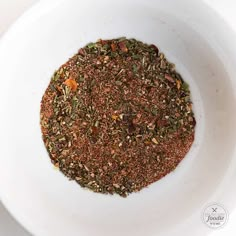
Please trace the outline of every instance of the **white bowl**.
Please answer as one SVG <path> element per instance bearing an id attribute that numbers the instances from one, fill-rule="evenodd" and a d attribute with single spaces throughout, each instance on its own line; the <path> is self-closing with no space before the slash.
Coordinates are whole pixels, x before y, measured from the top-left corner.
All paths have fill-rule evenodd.
<path id="1" fill-rule="evenodd" d="M 39 2 L 18 20 L 0 42 L 1 87 L 0 100 L 0 141 L 1 145 L 0 170 L 0 195 L 3 202 L 9 210 L 29 231 L 38 236 L 77 236 L 94 235 L 98 236 L 189 235 L 206 235 L 210 230 L 201 221 L 201 213 L 204 207 L 211 202 L 223 204 L 230 212 L 235 205 L 236 162 L 235 144 L 236 136 L 235 128 L 236 112 L 236 78 L 235 74 L 236 58 L 236 36 L 230 27 L 211 9 L 202 1 L 142 0 L 116 1 L 102 0 L 98 1 L 56 0 L 48 1 L 44 0 Z M 133 37 L 148 43 L 156 44 L 176 66 L 178 70 L 190 84 L 195 113 L 197 120 L 196 139 L 189 153 L 175 171 L 147 188 L 124 199 L 120 197 L 97 194 L 83 189 L 73 182 L 68 181 L 61 173 L 53 168 L 42 141 L 39 123 L 39 112 L 41 98 L 53 72 L 82 46 L 99 38 L 108 39 L 120 36 Z"/>

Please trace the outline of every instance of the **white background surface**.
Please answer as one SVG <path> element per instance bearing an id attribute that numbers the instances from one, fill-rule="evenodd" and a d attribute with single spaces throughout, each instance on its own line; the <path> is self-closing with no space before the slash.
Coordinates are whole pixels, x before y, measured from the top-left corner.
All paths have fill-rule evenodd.
<path id="1" fill-rule="evenodd" d="M 26 9 L 38 0 L 0 0 L 0 35 L 5 31 L 6 31 L 10 24 Z M 18 225 L 6 211 L 0 203 L 0 236 L 27 236 L 29 235 L 22 227 Z M 235 13 L 236 7 L 236 2 L 233 0 L 206 0 L 215 10 L 219 12 L 232 27 L 236 30 L 236 17 Z M 226 226 L 222 229 L 213 232 L 212 235 L 215 236 L 231 236 L 236 235 L 236 211 L 233 212 L 235 213 L 230 215 L 229 221 Z"/>

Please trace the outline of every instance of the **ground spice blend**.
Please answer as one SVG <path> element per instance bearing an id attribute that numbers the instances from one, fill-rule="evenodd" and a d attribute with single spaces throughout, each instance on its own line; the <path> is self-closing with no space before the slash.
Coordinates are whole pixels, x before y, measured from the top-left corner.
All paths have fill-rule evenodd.
<path id="1" fill-rule="evenodd" d="M 134 39 L 119 38 L 111 40 L 100 40 L 95 43 L 88 44 L 55 72 L 41 101 L 41 128 L 44 142 L 53 164 L 61 170 L 69 179 L 74 180 L 82 186 L 101 193 L 116 193 L 124 197 L 130 193 L 138 191 L 174 170 L 190 149 L 194 139 L 195 122 L 190 95 L 189 87 L 175 70 L 175 66 L 166 59 L 156 46 L 143 43 Z"/>

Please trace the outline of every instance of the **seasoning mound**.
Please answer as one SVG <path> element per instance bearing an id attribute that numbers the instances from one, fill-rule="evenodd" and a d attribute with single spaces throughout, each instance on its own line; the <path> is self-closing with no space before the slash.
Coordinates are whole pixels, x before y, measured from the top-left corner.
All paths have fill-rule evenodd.
<path id="1" fill-rule="evenodd" d="M 194 139 L 195 122 L 188 84 L 184 82 L 181 76 L 175 70 L 174 64 L 170 63 L 155 45 L 148 45 L 134 39 L 119 38 L 111 40 L 100 40 L 95 43 L 91 43 L 80 50 L 54 73 L 42 99 L 40 119 L 43 140 L 53 164 L 61 170 L 69 179 L 74 180 L 82 186 L 101 193 L 118 194 L 125 197 L 130 193 L 138 191 L 173 171 L 190 149 Z"/>

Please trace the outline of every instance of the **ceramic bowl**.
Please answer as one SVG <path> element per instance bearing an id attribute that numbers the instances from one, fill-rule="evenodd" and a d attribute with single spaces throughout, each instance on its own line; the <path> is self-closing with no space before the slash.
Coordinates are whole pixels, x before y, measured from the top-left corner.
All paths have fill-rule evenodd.
<path id="1" fill-rule="evenodd" d="M 35 236 L 78 236 L 111 236 L 198 235 L 206 235 L 209 230 L 201 220 L 201 213 L 205 206 L 212 202 L 222 203 L 230 212 L 235 204 L 235 191 L 232 187 L 236 179 L 235 131 L 236 109 L 236 78 L 235 74 L 236 60 L 236 37 L 232 30 L 204 1 L 140 0 L 99 1 L 55 0 L 43 0 L 34 6 L 19 19 L 4 36 L 0 43 L 1 88 L 0 97 L 0 141 L 1 145 L 0 168 L 0 195 L 3 202 L 16 219 L 21 223 Z M 39 121 L 40 100 L 54 71 L 81 47 L 100 38 L 105 39 L 117 38 L 121 36 L 137 39 L 157 45 L 170 61 L 176 64 L 177 70 L 190 85 L 197 123 L 195 140 L 189 153 L 173 172 L 147 188 L 126 198 L 99 194 L 83 189 L 78 185 L 64 177 L 60 172 L 53 168 L 42 142 Z"/>

